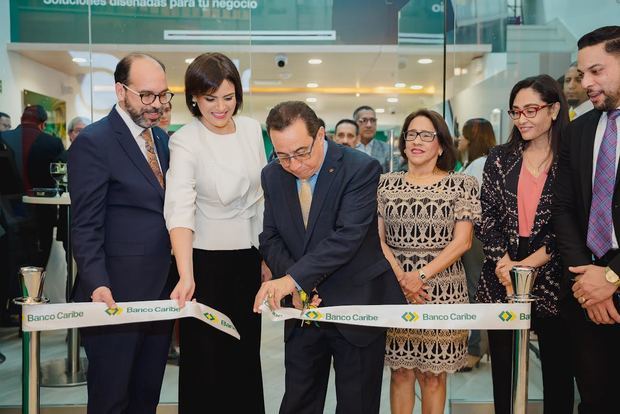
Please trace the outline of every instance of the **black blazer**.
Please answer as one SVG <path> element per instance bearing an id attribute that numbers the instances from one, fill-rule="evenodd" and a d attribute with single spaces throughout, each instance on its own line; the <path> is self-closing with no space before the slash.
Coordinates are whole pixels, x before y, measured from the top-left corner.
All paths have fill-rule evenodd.
<path id="1" fill-rule="evenodd" d="M 260 236 L 260 252 L 276 278 L 290 273 L 304 291 L 309 292 L 316 288 L 322 300 L 322 306 L 351 305 L 399 304 L 406 302 L 396 278 L 382 252 L 378 232 L 377 209 L 377 186 L 382 169 L 379 162 L 358 151 L 326 141 L 328 149 L 315 186 L 307 229 L 304 229 L 295 176 L 287 172 L 275 161 L 263 168 L 261 179 L 265 197 L 264 229 Z M 349 342 L 357 346 L 365 346 L 381 333 L 382 329 L 337 324 L 338 329 Z M 287 321 L 285 333 L 286 340 L 299 322 Z"/>
<path id="2" fill-rule="evenodd" d="M 597 110 L 591 110 L 570 123 L 563 133 L 559 161 L 558 176 L 554 195 L 553 222 L 557 238 L 557 242 L 564 266 L 564 276 L 562 282 L 562 294 L 569 293 L 574 275 L 568 271 L 568 266 L 579 266 L 593 263 L 592 253 L 586 244 L 588 224 L 592 197 L 592 184 L 594 163 L 593 156 L 595 134 L 602 112 Z M 620 241 L 620 191 L 617 173 L 612 205 L 612 217 L 616 236 Z M 608 264 L 616 273 L 620 273 L 620 254 Z"/>
<path id="3" fill-rule="evenodd" d="M 127 127 L 117 111 L 113 109 L 108 116 L 86 127 L 70 148 L 68 164 L 69 186 L 72 201 L 71 208 L 73 251 L 79 271 L 74 297 L 79 301 L 90 301 L 91 291 L 100 286 L 109 286 L 116 301 L 153 300 L 166 297 L 168 292 L 164 292 L 171 260 L 169 235 L 163 218 L 164 192 Z M 152 128 L 155 145 L 164 176 L 168 168 L 169 156 L 167 134 L 159 128 Z"/>
<path id="4" fill-rule="evenodd" d="M 482 219 L 476 227 L 476 235 L 483 244 L 485 258 L 476 297 L 482 303 L 506 302 L 506 288 L 501 285 L 495 273 L 495 267 L 500 258 L 507 252 L 512 260 L 516 260 L 519 244 L 517 190 L 523 159 L 523 146 L 516 151 L 510 151 L 505 144 L 492 149 L 485 163 L 481 193 Z M 537 209 L 533 227 L 529 239 L 528 256 L 544 246 L 551 257 L 549 262 L 538 269 L 538 275 L 532 293 L 539 298 L 533 305 L 538 316 L 550 316 L 558 314 L 559 286 L 561 268 L 553 230 L 551 223 L 551 210 L 553 189 L 557 173 L 557 163 L 553 163 L 544 186 Z"/>

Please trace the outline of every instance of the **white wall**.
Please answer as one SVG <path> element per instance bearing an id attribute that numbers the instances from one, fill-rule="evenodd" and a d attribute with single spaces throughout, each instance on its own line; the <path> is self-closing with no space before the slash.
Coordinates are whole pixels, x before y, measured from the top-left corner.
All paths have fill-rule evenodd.
<path id="1" fill-rule="evenodd" d="M 556 18 L 562 21 L 571 34 L 577 39 L 589 32 L 599 27 L 620 24 L 620 2 L 616 0 L 545 0 L 541 2 L 544 11 L 540 17 L 545 19 L 542 24 L 546 23 Z"/>

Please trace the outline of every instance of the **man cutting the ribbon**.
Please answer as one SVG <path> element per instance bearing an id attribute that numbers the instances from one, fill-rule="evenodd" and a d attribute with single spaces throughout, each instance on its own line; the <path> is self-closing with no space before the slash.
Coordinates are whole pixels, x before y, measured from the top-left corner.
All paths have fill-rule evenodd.
<path id="1" fill-rule="evenodd" d="M 277 157 L 277 162 L 271 163 L 262 170 L 262 184 L 265 196 L 265 211 L 263 231 L 260 237 L 260 251 L 274 276 L 273 280 L 263 283 L 255 299 L 254 310 L 259 313 L 259 306 L 266 300 L 271 309 L 279 309 L 281 300 L 291 301 L 291 294 L 299 308 L 303 296 L 307 306 L 311 296 L 318 295 L 323 306 L 404 304 L 405 300 L 397 280 L 381 250 L 378 233 L 376 193 L 381 167 L 378 162 L 361 152 L 325 140 L 325 132 L 313 110 L 304 103 L 292 101 L 278 104 L 270 111 L 266 123 Z M 285 325 L 285 393 L 280 409 L 281 414 L 322 412 L 324 403 L 332 357 L 335 369 L 338 411 L 348 413 L 379 413 L 386 329 L 329 323 L 305 324 L 290 319 Z"/>

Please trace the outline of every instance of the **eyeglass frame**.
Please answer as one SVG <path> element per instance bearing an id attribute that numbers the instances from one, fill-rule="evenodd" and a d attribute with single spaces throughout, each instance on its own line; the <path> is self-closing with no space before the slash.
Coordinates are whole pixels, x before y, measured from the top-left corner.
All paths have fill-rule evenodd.
<path id="1" fill-rule="evenodd" d="M 407 142 L 414 142 L 418 137 L 423 142 L 432 142 L 436 139 L 438 135 L 437 132 L 430 131 L 426 130 L 422 130 L 420 131 L 413 129 L 405 131 L 401 133 L 403 140 Z M 423 138 L 421 134 L 423 133 L 428 133 L 432 134 L 432 138 L 429 140 Z M 415 134 L 414 138 L 409 139 L 408 136 L 410 132 Z"/>
<path id="2" fill-rule="evenodd" d="M 292 155 L 288 154 L 283 158 L 279 156 L 276 151 L 276 162 L 284 166 L 289 166 L 292 160 L 295 159 L 299 162 L 302 162 L 310 158 L 314 145 L 316 142 L 316 135 L 311 144 L 306 152 Z"/>
<path id="3" fill-rule="evenodd" d="M 360 125 L 364 125 L 370 122 L 371 125 L 375 125 L 377 123 L 377 119 L 376 117 L 374 118 L 360 118 L 356 120 L 356 124 L 357 123 Z"/>
<path id="4" fill-rule="evenodd" d="M 146 105 L 150 105 L 154 103 L 157 97 L 159 100 L 160 104 L 164 105 L 170 103 L 174 95 L 174 93 L 168 90 L 159 94 L 155 94 L 155 93 L 151 91 L 143 92 L 138 92 L 132 89 L 125 84 L 119 82 L 124 88 L 131 92 L 140 97 L 142 104 Z M 152 101 L 148 103 L 144 101 L 144 96 L 148 95 L 152 95 L 153 97 Z M 166 101 L 162 101 L 162 97 L 169 94 L 170 98 Z"/>
<path id="5" fill-rule="evenodd" d="M 520 119 L 522 114 L 526 118 L 532 119 L 536 117 L 539 111 L 545 108 L 553 106 L 556 102 L 551 103 L 547 103 L 543 105 L 529 106 L 521 110 L 516 110 L 512 109 L 507 111 L 508 116 L 513 120 L 516 121 Z M 528 110 L 533 110 L 535 111 L 533 115 L 529 116 L 524 112 Z M 519 114 L 516 118 L 510 113 Z"/>

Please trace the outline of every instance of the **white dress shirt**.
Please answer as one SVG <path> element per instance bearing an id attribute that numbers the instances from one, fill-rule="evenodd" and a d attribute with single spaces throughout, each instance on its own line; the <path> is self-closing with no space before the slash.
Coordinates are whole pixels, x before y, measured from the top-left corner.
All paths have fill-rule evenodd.
<path id="1" fill-rule="evenodd" d="M 607 112 L 603 112 L 599 120 L 596 131 L 595 136 L 593 151 L 593 160 L 592 181 L 593 186 L 594 182 L 597 160 L 604 133 L 606 128 L 608 117 Z M 614 227 L 612 234 L 612 248 L 616 250 L 619 246 Z M 620 154 L 620 137 L 618 137 L 616 144 L 616 161 Z M 616 121 L 617 130 L 620 131 L 620 116 Z M 616 162 L 616 176 L 618 169 L 618 160 Z"/>
<path id="2" fill-rule="evenodd" d="M 211 132 L 196 118 L 174 133 L 170 141 L 170 164 L 166 179 L 166 190 L 164 214 L 168 230 L 179 227 L 190 228 L 194 232 L 193 247 L 205 250 L 234 250 L 258 247 L 258 235 L 262 230 L 264 202 L 260 179 L 261 170 L 267 164 L 260 124 L 251 118 L 236 116 L 234 120 L 236 129 L 234 133 L 221 135 Z"/>

